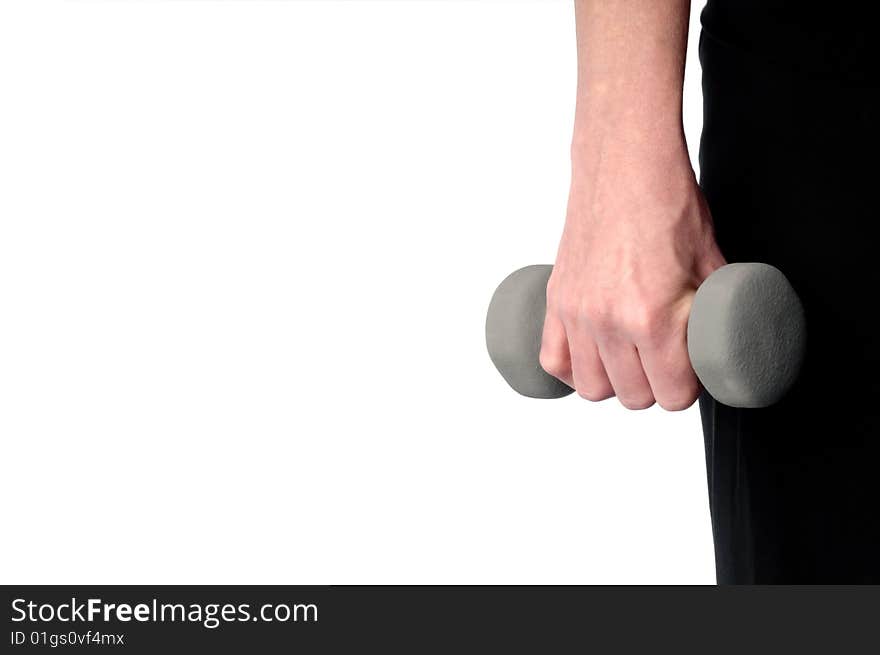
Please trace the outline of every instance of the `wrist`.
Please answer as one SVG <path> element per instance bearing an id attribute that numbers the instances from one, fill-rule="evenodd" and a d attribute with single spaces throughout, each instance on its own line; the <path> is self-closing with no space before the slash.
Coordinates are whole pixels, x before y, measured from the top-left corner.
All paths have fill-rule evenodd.
<path id="1" fill-rule="evenodd" d="M 610 142 L 624 147 L 643 148 L 661 148 L 667 152 L 686 150 L 686 146 L 680 105 L 665 109 L 635 106 L 616 107 L 579 107 L 575 118 L 572 145 L 574 151 L 592 147 L 597 143 Z"/>
<path id="2" fill-rule="evenodd" d="M 637 81 L 612 77 L 600 80 L 592 79 L 586 84 L 582 84 L 577 99 L 572 146 L 573 154 L 587 152 L 600 144 L 608 144 L 627 149 L 639 149 L 678 155 L 687 153 L 682 116 L 682 99 L 681 86 L 672 80 L 655 79 L 650 81 Z"/>
<path id="3" fill-rule="evenodd" d="M 594 124 L 582 129 L 576 129 L 571 148 L 571 158 L 574 175 L 578 176 L 610 172 L 614 174 L 630 175 L 638 171 L 656 171 L 667 177 L 692 181 L 694 176 L 682 127 L 664 127 L 654 124 L 621 122 L 616 124 Z"/>

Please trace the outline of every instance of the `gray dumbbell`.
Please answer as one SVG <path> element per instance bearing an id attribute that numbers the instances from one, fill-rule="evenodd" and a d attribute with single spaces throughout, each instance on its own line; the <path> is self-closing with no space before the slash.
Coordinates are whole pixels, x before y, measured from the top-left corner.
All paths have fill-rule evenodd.
<path id="1" fill-rule="evenodd" d="M 785 276 L 773 266 L 757 263 L 734 263 L 719 268 L 702 283 L 694 297 L 687 328 L 687 344 L 691 364 L 704 388 L 719 402 L 734 407 L 757 408 L 772 405 L 785 394 L 797 378 L 805 352 L 806 334 L 804 312 L 798 296 Z M 553 267 L 548 265 L 535 265 L 516 270 L 499 285 L 490 303 L 486 324 L 486 342 L 493 363 L 512 388 L 523 395 L 536 398 L 558 398 L 573 392 L 570 387 L 545 372 L 540 366 L 539 355 L 546 304 L 546 286 Z"/>

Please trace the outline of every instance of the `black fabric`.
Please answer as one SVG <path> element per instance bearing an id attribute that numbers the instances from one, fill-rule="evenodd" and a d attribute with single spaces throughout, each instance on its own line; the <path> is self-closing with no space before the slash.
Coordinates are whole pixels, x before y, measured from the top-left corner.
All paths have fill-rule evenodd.
<path id="1" fill-rule="evenodd" d="M 875 78 L 876 65 L 880 56 L 880 40 L 878 36 L 878 21 L 880 17 L 880 4 L 873 0 L 859 0 L 843 3 L 830 3 L 824 0 L 708 0 L 701 16 L 704 29 L 712 33 L 715 38 L 759 56 L 791 67 L 826 75 L 870 82 Z"/>
<path id="2" fill-rule="evenodd" d="M 880 316 L 875 308 L 880 287 L 878 154 L 880 150 L 880 71 L 868 65 L 877 45 L 865 45 L 858 29 L 853 42 L 839 19 L 822 22 L 810 12 L 792 27 L 786 16 L 798 16 L 799 2 L 716 0 L 706 7 L 699 54 L 703 68 L 704 124 L 700 148 L 700 182 L 715 220 L 717 239 L 728 261 L 763 261 L 777 266 L 787 275 L 803 299 L 809 327 L 807 363 L 797 386 L 779 405 L 758 411 L 725 407 L 704 394 L 700 401 L 706 445 L 710 501 L 719 583 L 880 583 L 880 378 Z M 847 62 L 861 48 L 857 70 Z M 839 14 L 853 13 L 849 3 Z M 776 13 L 784 5 L 790 5 L 788 12 Z"/>

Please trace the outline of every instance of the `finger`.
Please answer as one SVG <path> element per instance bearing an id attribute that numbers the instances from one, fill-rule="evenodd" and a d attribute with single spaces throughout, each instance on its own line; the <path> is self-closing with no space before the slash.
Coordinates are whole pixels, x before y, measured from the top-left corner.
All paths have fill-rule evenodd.
<path id="1" fill-rule="evenodd" d="M 596 342 L 586 329 L 571 329 L 569 333 L 569 347 L 571 356 L 574 387 L 581 397 L 595 402 L 607 399 L 614 396 L 614 390 L 602 362 Z"/>
<path id="2" fill-rule="evenodd" d="M 693 370 L 689 359 L 686 340 L 686 327 L 684 326 L 659 343 L 646 343 L 637 345 L 644 370 L 657 403 L 663 408 L 670 411 L 678 411 L 688 408 L 697 400 L 700 390 L 700 383 Z"/>
<path id="3" fill-rule="evenodd" d="M 603 340 L 598 343 L 600 357 L 615 394 L 623 405 L 629 409 L 645 409 L 654 404 L 655 400 L 647 377 L 644 371 L 638 351 L 633 343 L 622 339 L 614 338 Z"/>
<path id="4" fill-rule="evenodd" d="M 539 360 L 541 367 L 550 375 L 560 380 L 574 389 L 574 384 L 572 376 L 572 367 L 567 336 L 562 322 L 554 315 L 548 312 L 545 318 Z"/>

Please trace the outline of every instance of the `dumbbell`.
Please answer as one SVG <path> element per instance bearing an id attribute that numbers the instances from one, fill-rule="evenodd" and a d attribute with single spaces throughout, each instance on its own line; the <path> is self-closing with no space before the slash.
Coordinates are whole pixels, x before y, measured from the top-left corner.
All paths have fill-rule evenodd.
<path id="1" fill-rule="evenodd" d="M 775 267 L 760 263 L 733 263 L 721 267 L 704 280 L 694 296 L 687 325 L 687 345 L 691 365 L 704 388 L 719 402 L 732 407 L 757 408 L 770 406 L 783 397 L 797 378 L 805 352 L 806 329 L 803 305 L 787 278 Z M 537 398 L 559 398 L 572 393 L 572 388 L 543 371 L 539 358 L 546 304 L 546 288 L 553 266 L 533 265 L 516 270 L 499 285 L 490 302 L 486 324 L 486 342 L 491 360 L 509 385 L 522 395 Z"/>

